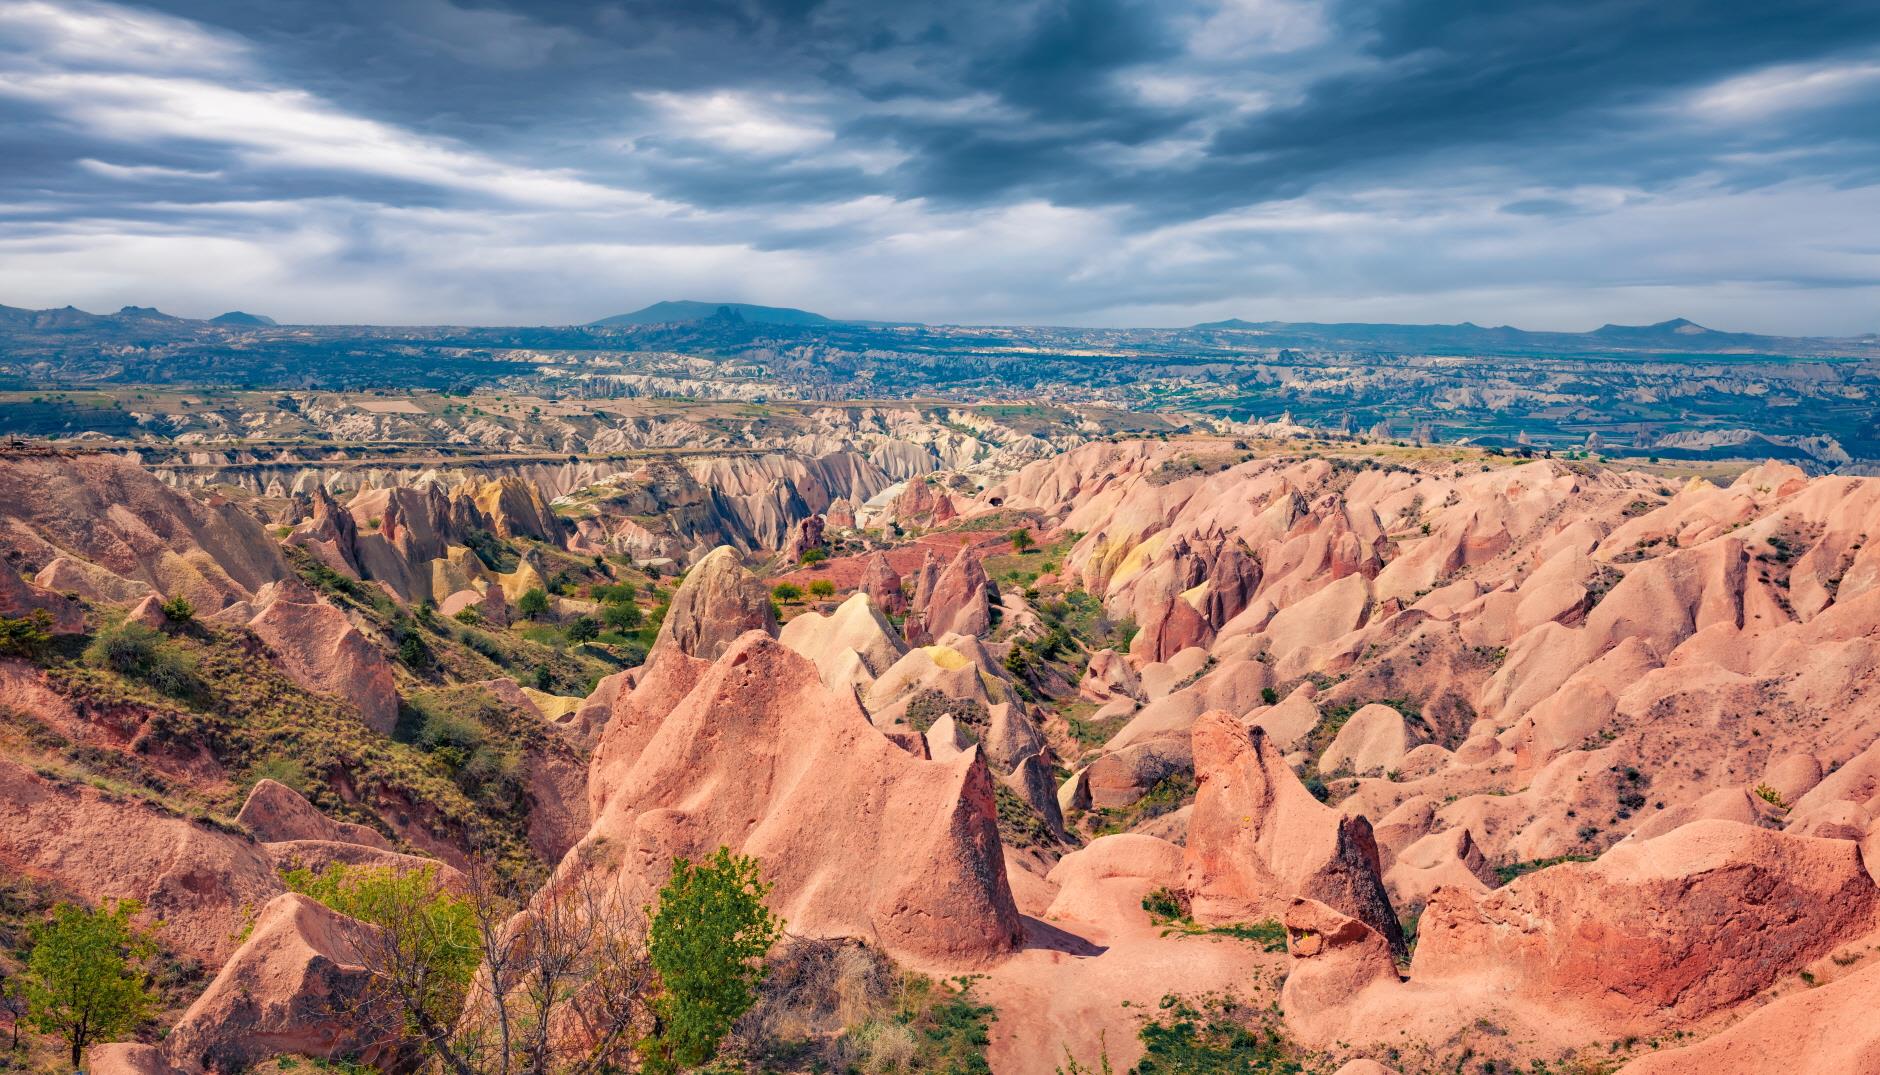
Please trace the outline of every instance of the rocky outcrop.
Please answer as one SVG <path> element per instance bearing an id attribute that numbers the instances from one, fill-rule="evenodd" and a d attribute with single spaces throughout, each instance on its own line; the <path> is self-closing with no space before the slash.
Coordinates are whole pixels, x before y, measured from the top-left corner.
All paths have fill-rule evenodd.
<path id="1" fill-rule="evenodd" d="M 1743 1002 L 1781 977 L 1880 926 L 1880 893 L 1852 842 L 1790 836 L 1728 821 L 1699 821 L 1652 840 L 1624 843 L 1592 863 L 1556 865 L 1480 897 L 1447 888 L 1436 891 L 1422 917 L 1412 979 L 1423 987 L 1446 980 L 1484 985 L 1572 1014 L 1600 1034 L 1647 1033 L 1686 1023 Z"/>
<path id="2" fill-rule="evenodd" d="M 1869 1075 L 1880 1071 L 1880 1020 L 1874 1019 L 1874 998 L 1880 995 L 1880 963 L 1875 963 L 1822 986 L 1787 995 L 1748 1015 L 1742 1021 L 1701 1042 L 1645 1055 L 1620 1069 L 1620 1075 L 1794 1075 L 1798 1073 L 1839 1073 Z"/>
<path id="3" fill-rule="evenodd" d="M 247 626 L 267 645 L 291 679 L 308 689 L 349 701 L 358 707 L 367 726 L 389 736 L 397 720 L 398 697 L 391 666 L 377 646 L 367 639 L 338 608 L 294 582 L 268 586 L 255 598 L 259 608 Z"/>
<path id="4" fill-rule="evenodd" d="M 1281 1005 L 1290 1027 L 1306 1041 L 1321 1041 L 1337 1037 L 1346 1017 L 1344 1009 L 1363 992 L 1380 983 L 1398 983 L 1394 948 L 1384 937 L 1363 922 L 1310 898 L 1295 898 L 1282 917 L 1287 934 L 1287 950 L 1291 960 L 1281 994 Z"/>
<path id="5" fill-rule="evenodd" d="M 914 608 L 927 635 L 936 639 L 955 634 L 977 637 L 987 633 L 991 625 L 991 584 L 979 559 L 969 547 L 962 547 L 944 569 L 934 576 L 931 586 L 923 585 L 914 598 Z"/>
<path id="6" fill-rule="evenodd" d="M 897 574 L 884 555 L 877 553 L 869 557 L 865 566 L 860 590 L 868 595 L 877 608 L 889 615 L 904 615 L 908 610 L 908 599 L 902 588 L 903 584 L 901 576 Z"/>
<path id="7" fill-rule="evenodd" d="M 356 1058 L 367 1063 L 387 1059 L 397 1036 L 390 1005 L 374 1001 L 367 991 L 371 980 L 362 951 L 373 943 L 368 926 L 331 910 L 302 894 L 286 893 L 262 906 L 245 941 L 164 1039 L 160 1051 L 178 1070 L 233 1074 L 279 1055 Z"/>
<path id="8" fill-rule="evenodd" d="M 659 722 L 636 755 L 597 758 L 594 778 L 606 785 L 601 809 L 587 837 L 564 861 L 563 869 L 587 869 L 596 856 L 612 863 L 615 880 L 629 907 L 649 901 L 676 855 L 697 857 L 722 844 L 760 859 L 765 878 L 776 885 L 769 903 L 801 935 L 858 937 L 919 965 L 975 965 L 1012 951 L 1022 934 L 1001 858 L 990 774 L 974 750 L 945 762 L 920 760 L 880 735 L 852 696 L 829 692 L 810 662 L 757 630 L 733 642 Z M 661 670 L 656 666 L 635 694 L 647 690 Z"/>
<path id="9" fill-rule="evenodd" d="M 1363 817 L 1346 815 L 1317 801 L 1270 746 L 1262 729 L 1249 729 L 1225 711 L 1213 711 L 1196 720 L 1192 733 L 1194 764 L 1199 786 L 1188 832 L 1184 883 L 1197 922 L 1236 922 L 1278 916 L 1299 896 L 1317 900 L 1363 923 L 1387 941 L 1392 951 L 1401 954 L 1405 942 L 1380 876 L 1379 858 L 1369 823 Z"/>
<path id="10" fill-rule="evenodd" d="M 198 499 L 175 490 L 135 463 L 103 455 L 9 456 L 0 460 L 0 543 L 14 569 L 38 570 L 62 556 L 79 559 L 130 584 L 141 584 L 167 597 L 183 596 L 204 614 L 251 596 L 260 587 L 290 575 L 277 547 L 259 522 L 221 495 Z"/>
<path id="11" fill-rule="evenodd" d="M 815 663 L 825 682 L 833 689 L 848 687 L 865 688 L 897 662 L 905 652 L 892 625 L 874 608 L 868 595 L 857 592 L 828 616 L 806 611 L 784 626 L 778 636 L 782 643 Z"/>
<path id="12" fill-rule="evenodd" d="M 321 812 L 297 791 L 271 779 L 261 779 L 252 789 L 236 819 L 259 841 L 268 842 L 308 840 L 350 843 L 387 850 L 391 848 L 390 842 L 378 832 L 364 825 L 334 821 Z"/>
<path id="13" fill-rule="evenodd" d="M 81 894 L 92 900 L 128 898 L 142 901 L 147 919 L 163 922 L 163 941 L 178 953 L 218 966 L 230 953 L 249 913 L 283 889 L 273 863 L 253 839 L 164 813 L 147 804 L 115 798 L 87 786 L 49 780 L 11 761 L 0 759 L 0 872 L 48 881 L 58 890 Z"/>
<path id="14" fill-rule="evenodd" d="M 15 619 L 28 618 L 43 612 L 52 634 L 81 634 L 85 627 L 84 611 L 76 602 L 65 596 L 25 581 L 9 567 L 0 563 L 0 617 Z"/>
<path id="15" fill-rule="evenodd" d="M 779 628 L 768 590 L 743 567 L 735 550 L 721 545 L 692 568 L 674 595 L 653 647 L 655 652 L 673 650 L 701 660 L 716 660 L 738 636 L 753 629 L 774 635 Z"/>

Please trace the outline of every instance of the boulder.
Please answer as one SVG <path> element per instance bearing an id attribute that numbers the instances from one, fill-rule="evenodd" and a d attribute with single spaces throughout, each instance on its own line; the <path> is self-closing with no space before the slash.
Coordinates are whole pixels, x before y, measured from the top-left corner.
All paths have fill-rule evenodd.
<path id="1" fill-rule="evenodd" d="M 1218 710 L 1200 716 L 1192 731 L 1192 750 L 1198 787 L 1185 855 L 1185 883 L 1197 922 L 1238 922 L 1278 916 L 1299 896 L 1319 901 L 1368 925 L 1387 941 L 1394 953 L 1404 951 L 1403 935 L 1380 877 L 1379 857 L 1368 820 L 1322 805 L 1301 783 L 1257 727 L 1250 730 L 1228 713 Z"/>
<path id="2" fill-rule="evenodd" d="M 187 1070 L 232 1074 L 282 1054 L 316 1057 L 355 1057 L 367 1063 L 387 1058 L 388 1042 L 396 1039 L 388 1005 L 366 999 L 371 976 L 364 963 L 364 951 L 373 943 L 370 928 L 297 893 L 285 893 L 262 906 L 250 934 L 164 1040 L 162 1051 L 172 1063 Z"/>
<path id="3" fill-rule="evenodd" d="M 1321 1042 L 1337 1037 L 1348 1020 L 1347 1008 L 1359 994 L 1379 983 L 1398 984 L 1394 947 L 1373 928 L 1314 899 L 1294 898 L 1283 914 L 1290 963 L 1279 1001 L 1289 1028 L 1306 1041 Z"/>

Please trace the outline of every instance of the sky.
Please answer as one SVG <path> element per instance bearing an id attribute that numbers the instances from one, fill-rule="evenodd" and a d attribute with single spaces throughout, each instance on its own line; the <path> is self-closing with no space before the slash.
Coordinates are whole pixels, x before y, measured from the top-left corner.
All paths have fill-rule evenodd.
<path id="1" fill-rule="evenodd" d="M 1801 334 L 1880 332 L 1880 3 L 1873 0 L 1328 0 L 657 0 L 601 3 L 483 0 L 0 0 L 0 303 L 27 307 L 152 305 L 189 317 L 241 309 L 299 323 L 572 324 L 678 298 L 799 306 L 837 317 L 969 323 L 1171 326 L 1221 318 L 1484 323 L 1569 331 L 1684 316 L 1721 329 Z"/>

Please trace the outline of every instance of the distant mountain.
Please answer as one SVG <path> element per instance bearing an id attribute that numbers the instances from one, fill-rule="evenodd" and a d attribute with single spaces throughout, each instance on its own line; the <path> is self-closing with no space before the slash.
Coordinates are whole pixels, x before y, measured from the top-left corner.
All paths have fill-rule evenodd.
<path id="1" fill-rule="evenodd" d="M 832 319 L 816 313 L 792 308 L 778 308 L 738 303 L 716 303 L 691 300 L 669 301 L 655 303 L 637 311 L 605 318 L 591 323 L 596 326 L 621 326 L 693 322 L 719 318 L 769 324 L 798 325 L 821 325 L 834 323 Z"/>
<path id="2" fill-rule="evenodd" d="M 210 319 L 210 323 L 222 325 L 251 327 L 272 326 L 278 324 L 275 320 L 266 316 L 252 314 L 240 311 L 230 311 Z"/>
<path id="3" fill-rule="evenodd" d="M 1319 323 L 1261 322 L 1232 319 L 1193 325 L 1191 331 L 1233 331 L 1268 337 L 1271 346 L 1322 346 L 1390 350 L 1466 350 L 1490 353 L 1533 350 L 1581 353 L 1611 350 L 1640 351 L 1700 351 L 1719 354 L 1740 351 L 1780 353 L 1801 349 L 1798 344 L 1823 342 L 1711 330 L 1681 317 L 1651 325 L 1633 326 L 1608 324 L 1590 332 L 1552 332 L 1523 330 L 1509 326 L 1485 327 L 1471 323 L 1411 325 L 1356 323 L 1323 324 Z"/>

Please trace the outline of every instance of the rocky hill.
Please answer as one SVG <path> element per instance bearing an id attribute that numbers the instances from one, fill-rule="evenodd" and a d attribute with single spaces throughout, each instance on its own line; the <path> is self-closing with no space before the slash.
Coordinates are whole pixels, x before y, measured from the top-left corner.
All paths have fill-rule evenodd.
<path id="1" fill-rule="evenodd" d="M 246 460 L 1 452 L 0 865 L 12 878 L 0 928 L 17 937 L 57 899 L 135 898 L 170 963 L 161 1010 L 126 1041 L 93 1049 L 93 1069 L 155 1075 L 341 1059 L 404 1070 L 423 1047 L 339 999 L 365 988 L 382 929 L 308 896 L 306 869 L 416 871 L 467 892 L 497 876 L 524 888 L 525 930 L 576 891 L 639 908 L 657 899 L 671 862 L 725 848 L 755 857 L 790 936 L 771 952 L 772 982 L 722 1058 L 747 1070 L 1162 1070 L 1675 1072 L 1876 1070 L 1880 1030 L 1865 1018 L 1880 929 L 1880 483 L 1770 462 L 1718 481 L 1481 451 L 1192 433 L 1149 439 L 1021 430 L 973 415 L 885 409 L 839 415 L 811 409 L 770 427 L 762 450 L 619 459 L 330 471 L 256 454 L 300 474 L 240 484 L 189 478 L 191 465 L 231 478 Z M 907 1052 L 871 1051 L 898 1019 Z"/>

